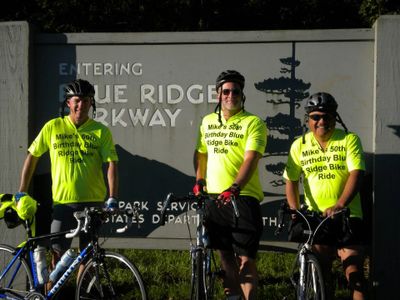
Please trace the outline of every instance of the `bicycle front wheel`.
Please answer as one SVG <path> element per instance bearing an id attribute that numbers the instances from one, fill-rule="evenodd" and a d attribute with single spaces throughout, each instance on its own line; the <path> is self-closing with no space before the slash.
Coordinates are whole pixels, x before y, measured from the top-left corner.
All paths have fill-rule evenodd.
<path id="1" fill-rule="evenodd" d="M 207 298 L 205 299 L 210 300 L 214 299 L 215 289 L 215 282 L 216 278 L 219 274 L 220 273 L 216 270 L 215 259 L 214 261 L 213 251 L 210 249 L 206 249 L 204 254 L 203 265 L 204 270 L 203 275 L 203 281 L 205 284 L 205 290 Z"/>
<path id="2" fill-rule="evenodd" d="M 139 270 L 126 258 L 118 253 L 110 252 L 105 252 L 104 256 L 99 260 L 91 259 L 87 262 L 83 271 L 79 278 L 76 291 L 76 299 L 138 299 L 145 300 L 147 299 L 145 287 Z"/>
<path id="3" fill-rule="evenodd" d="M 34 285 L 32 275 L 30 270 L 29 263 L 22 257 L 17 258 L 15 262 L 11 266 L 11 262 L 16 252 L 16 249 L 7 245 L 0 245 L 0 270 L 2 277 L 0 280 L 0 295 L 11 295 L 14 293 L 18 293 L 23 294 L 28 291 L 33 290 Z M 9 267 L 9 271 L 5 272 L 7 267 Z M 10 292 L 5 292 L 10 289 Z"/>
<path id="4" fill-rule="evenodd" d="M 303 283 L 298 285 L 298 295 L 302 296 L 297 299 L 316 300 L 325 300 L 326 298 L 325 291 L 325 287 L 323 277 L 322 269 L 316 257 L 312 254 L 308 254 L 306 260 L 306 266 Z"/>
<path id="5" fill-rule="evenodd" d="M 198 249 L 193 252 L 192 253 L 192 269 L 191 292 L 191 300 L 205 300 L 206 298 L 205 294 L 204 281 L 204 273 L 203 258 L 204 256 L 202 250 Z"/>

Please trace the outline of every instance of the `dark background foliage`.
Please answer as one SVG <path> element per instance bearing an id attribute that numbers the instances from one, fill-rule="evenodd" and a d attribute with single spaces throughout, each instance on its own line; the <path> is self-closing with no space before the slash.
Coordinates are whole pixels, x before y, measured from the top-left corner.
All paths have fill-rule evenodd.
<path id="1" fill-rule="evenodd" d="M 6 0 L 0 13 L 0 21 L 27 21 L 41 32 L 48 33 L 73 32 L 141 32 L 164 31 L 214 31 L 237 30 L 268 30 L 291 29 L 364 28 L 370 28 L 380 14 L 400 14 L 400 1 L 396 0 L 68 0 L 16 0 L 10 1 Z"/>

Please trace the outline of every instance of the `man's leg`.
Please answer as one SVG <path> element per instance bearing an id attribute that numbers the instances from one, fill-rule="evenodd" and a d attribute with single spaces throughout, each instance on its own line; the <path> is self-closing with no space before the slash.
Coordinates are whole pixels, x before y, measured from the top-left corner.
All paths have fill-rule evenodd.
<path id="1" fill-rule="evenodd" d="M 81 231 L 79 235 L 79 251 L 81 251 L 88 246 L 88 245 L 91 241 L 91 237 L 89 233 L 85 233 Z M 82 211 L 87 207 L 93 207 L 102 208 L 104 204 L 103 202 L 92 202 L 88 203 L 82 202 L 84 203 L 79 203 L 75 205 L 74 209 L 74 213 L 76 211 Z M 85 267 L 87 260 L 85 260 L 79 265 L 77 277 L 77 281 L 78 281 Z"/>
<path id="2" fill-rule="evenodd" d="M 63 255 L 67 248 L 63 244 L 62 239 L 58 238 L 56 238 L 51 240 L 51 260 L 50 273 L 54 270 L 56 266 L 62 255 Z M 53 220 L 51 224 L 51 233 L 54 233 L 62 231 L 61 229 L 62 225 L 62 221 L 53 218 Z M 54 286 L 52 285 L 56 282 L 53 282 L 49 280 L 46 285 L 46 290 L 48 291 Z"/>
<path id="3" fill-rule="evenodd" d="M 256 198 L 242 196 L 238 202 L 239 209 L 241 213 L 237 226 L 233 230 L 233 236 L 234 242 L 231 244 L 236 254 L 236 260 L 239 270 L 239 280 L 244 299 L 249 300 L 257 298 L 258 274 L 256 264 L 256 258 L 259 246 L 259 243 L 263 228 L 260 204 Z"/>
<path id="4" fill-rule="evenodd" d="M 58 205 L 53 207 L 53 219 L 51 223 L 51 233 L 55 233 L 65 231 L 75 227 L 76 225 L 76 221 L 73 217 L 73 208 L 67 205 Z M 63 254 L 71 247 L 72 239 L 67 239 L 64 235 L 51 239 L 52 257 L 52 269 L 54 269 L 56 264 L 60 259 Z"/>
<path id="5" fill-rule="evenodd" d="M 325 245 L 313 245 L 313 251 L 316 255 L 321 265 L 326 289 L 326 293 L 327 299 L 332 300 L 334 299 L 334 293 L 335 293 L 332 276 L 332 265 L 333 261 L 336 257 L 336 249 L 331 246 Z"/>
<path id="6" fill-rule="evenodd" d="M 235 254 L 231 251 L 218 250 L 221 260 L 222 269 L 224 270 L 223 285 L 225 294 L 229 297 L 239 296 L 238 297 L 242 296 L 242 291 L 240 286 L 239 271 L 239 267 L 236 258 Z M 241 298 L 236 298 L 239 299 Z"/>
<path id="7" fill-rule="evenodd" d="M 258 274 L 255 259 L 245 256 L 239 256 L 238 260 L 239 268 L 239 278 L 242 291 L 244 295 L 244 299 L 249 300 L 256 299 L 257 294 L 258 278 Z"/>
<path id="8" fill-rule="evenodd" d="M 346 248 L 338 249 L 338 254 L 342 262 L 343 267 L 347 281 L 352 293 L 353 300 L 362 300 L 366 299 L 366 281 L 364 275 L 363 267 L 364 259 L 364 252 L 362 246 L 346 246 Z"/>

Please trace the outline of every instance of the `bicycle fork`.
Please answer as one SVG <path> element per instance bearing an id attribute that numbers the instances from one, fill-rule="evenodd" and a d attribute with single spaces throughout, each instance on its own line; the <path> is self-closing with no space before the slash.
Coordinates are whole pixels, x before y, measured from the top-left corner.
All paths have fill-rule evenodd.
<path id="1" fill-rule="evenodd" d="M 300 253 L 299 259 L 300 267 L 299 282 L 298 291 L 299 295 L 298 295 L 301 300 L 305 299 L 306 293 L 306 276 L 307 278 L 306 271 L 307 273 L 306 264 L 306 257 L 305 253 Z"/>
<path id="2" fill-rule="evenodd" d="M 318 290 L 318 284 L 316 276 L 316 272 L 315 267 L 313 263 L 308 262 L 307 255 L 307 253 L 302 251 L 300 254 L 299 258 L 300 268 L 299 280 L 298 293 L 298 298 L 302 300 L 308 299 L 307 298 L 307 287 L 311 282 L 311 286 L 314 293 L 317 294 Z"/>
<path id="3" fill-rule="evenodd" d="M 212 274 L 211 273 L 211 262 L 209 253 L 207 253 L 207 249 L 204 254 L 203 252 L 203 274 L 202 278 L 203 284 L 204 294 L 206 297 L 206 299 L 209 299 L 209 295 L 210 291 L 209 288 L 212 288 L 208 285 L 211 284 L 207 282 L 207 277 L 210 278 L 214 275 Z"/>

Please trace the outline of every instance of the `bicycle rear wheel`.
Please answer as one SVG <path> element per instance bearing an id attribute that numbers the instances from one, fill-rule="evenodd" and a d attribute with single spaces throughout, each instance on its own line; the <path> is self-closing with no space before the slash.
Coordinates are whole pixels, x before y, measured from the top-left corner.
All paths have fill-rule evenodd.
<path id="1" fill-rule="evenodd" d="M 7 245 L 0 245 L 0 270 L 2 276 L 3 276 L 0 280 L 0 295 L 11 295 L 16 292 L 20 294 L 26 294 L 27 291 L 33 290 L 34 285 L 29 263 L 23 257 L 17 258 L 17 259 L 7 272 L 8 273 L 3 274 L 6 268 L 14 257 L 15 252 L 16 254 L 16 249 Z M 13 291 L 6 292 L 9 289 Z"/>
<path id="2" fill-rule="evenodd" d="M 300 284 L 300 282 L 297 286 L 298 290 L 298 299 L 315 300 L 325 300 L 326 298 L 325 291 L 325 287 L 323 277 L 322 269 L 316 257 L 312 254 L 307 254 L 306 261 L 306 268 L 304 276 L 304 285 Z"/>
<path id="3" fill-rule="evenodd" d="M 110 252 L 105 252 L 103 258 L 97 261 L 93 258 L 88 261 L 78 281 L 76 292 L 76 299 L 137 299 L 146 300 L 147 298 L 145 287 L 139 270 L 126 258 L 118 253 Z"/>

